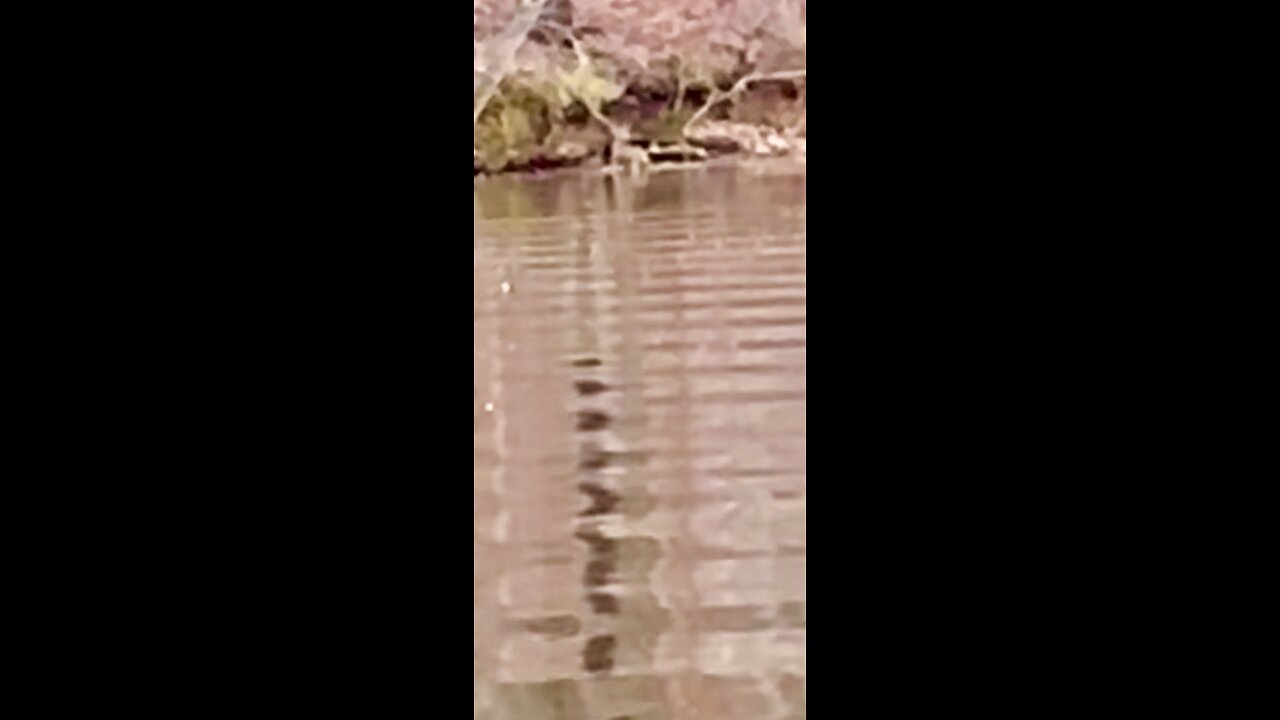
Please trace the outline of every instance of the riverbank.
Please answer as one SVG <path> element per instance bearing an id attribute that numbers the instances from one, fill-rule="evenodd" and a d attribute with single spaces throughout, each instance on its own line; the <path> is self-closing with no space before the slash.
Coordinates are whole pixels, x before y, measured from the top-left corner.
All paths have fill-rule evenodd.
<path id="1" fill-rule="evenodd" d="M 593 123 L 575 124 L 559 120 L 548 121 L 543 135 L 512 143 L 505 138 L 489 138 L 488 155 L 477 147 L 473 151 L 473 176 L 539 172 L 576 168 L 635 173 L 699 164 L 720 164 L 734 160 L 785 159 L 804 163 L 807 159 L 807 134 L 803 128 L 726 118 L 704 121 L 673 136 L 637 132 L 620 144 L 606 128 Z"/>
<path id="2" fill-rule="evenodd" d="M 473 66 L 473 176 L 585 167 L 641 172 L 665 165 L 707 162 L 726 157 L 805 157 L 806 148 L 805 0 L 656 0 L 639 4 L 625 0 L 476 0 Z"/>

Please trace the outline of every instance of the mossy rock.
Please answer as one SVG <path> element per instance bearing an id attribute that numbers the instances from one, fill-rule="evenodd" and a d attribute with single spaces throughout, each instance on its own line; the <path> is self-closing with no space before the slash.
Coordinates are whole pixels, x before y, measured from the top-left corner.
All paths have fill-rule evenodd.
<path id="1" fill-rule="evenodd" d="M 538 154 L 558 121 L 561 110 L 556 102 L 538 89 L 520 85 L 505 84 L 491 100 L 475 125 L 473 136 L 474 152 L 480 165 L 487 171 L 494 172 L 510 165 L 521 165 Z"/>

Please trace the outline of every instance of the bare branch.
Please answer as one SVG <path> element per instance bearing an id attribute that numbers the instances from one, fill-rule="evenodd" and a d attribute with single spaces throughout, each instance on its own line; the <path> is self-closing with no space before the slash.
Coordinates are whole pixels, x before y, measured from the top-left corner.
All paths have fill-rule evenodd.
<path id="1" fill-rule="evenodd" d="M 606 128 L 614 141 L 627 141 L 630 136 L 629 128 L 615 123 L 605 116 L 599 104 L 591 99 L 581 97 L 570 87 L 569 92 L 584 106 L 594 119 Z M 565 36 L 571 44 L 575 54 L 579 71 L 591 67 L 593 64 L 585 48 L 577 37 L 570 32 L 566 32 Z"/>
<path id="2" fill-rule="evenodd" d="M 706 101 L 683 126 L 681 134 L 687 134 L 689 130 L 719 103 L 734 98 L 755 82 L 775 80 L 797 80 L 807 78 L 807 70 L 790 70 L 765 73 L 752 73 L 740 79 L 727 91 L 721 91 L 717 88 L 713 88 Z"/>
<path id="3" fill-rule="evenodd" d="M 516 54 L 527 40 L 549 0 L 520 0 L 514 17 L 502 31 L 485 42 L 481 52 L 479 78 L 473 78 L 473 128 L 501 85 L 502 81 L 514 71 Z"/>

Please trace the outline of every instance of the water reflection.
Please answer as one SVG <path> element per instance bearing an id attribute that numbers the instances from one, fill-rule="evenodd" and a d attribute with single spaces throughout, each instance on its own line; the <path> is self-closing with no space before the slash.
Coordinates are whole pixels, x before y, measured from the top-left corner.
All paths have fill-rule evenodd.
<path id="1" fill-rule="evenodd" d="M 805 718 L 806 558 L 805 524 L 806 270 L 804 175 L 708 170 L 655 175 L 643 187 L 599 177 L 490 181 L 476 185 L 474 255 L 474 639 L 475 717 L 490 719 Z"/>

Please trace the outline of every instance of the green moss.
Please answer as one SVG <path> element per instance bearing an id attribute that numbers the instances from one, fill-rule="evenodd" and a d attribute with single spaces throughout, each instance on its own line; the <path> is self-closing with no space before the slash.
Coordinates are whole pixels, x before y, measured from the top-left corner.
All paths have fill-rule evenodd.
<path id="1" fill-rule="evenodd" d="M 611 81 L 591 65 L 580 65 L 571 72 L 560 73 L 557 90 L 561 103 L 566 106 L 576 101 L 581 102 L 591 107 L 598 109 L 622 96 L 625 88 Z"/>
<path id="2" fill-rule="evenodd" d="M 486 170 L 495 171 L 510 165 L 524 163 L 542 149 L 543 142 L 550 134 L 560 115 L 560 108 L 543 93 L 534 88 L 521 85 L 505 84 L 491 100 L 477 122 L 473 134 L 473 144 Z"/>
<path id="3" fill-rule="evenodd" d="M 489 173 L 526 166 L 535 160 L 575 160 L 581 158 L 559 158 L 556 151 L 566 138 L 565 130 L 581 130 L 596 123 L 591 116 L 608 103 L 622 96 L 625 88 L 611 80 L 604 71 L 592 64 L 579 61 L 562 70 L 540 73 L 529 72 L 504 80 L 477 120 L 474 128 L 473 143 L 478 166 Z M 589 142 L 588 148 L 597 144 Z"/>
<path id="4" fill-rule="evenodd" d="M 632 139 L 667 146 L 681 143 L 687 123 L 717 89 L 728 90 L 741 75 L 741 70 L 727 71 L 669 60 L 650 67 L 648 76 L 638 79 L 611 75 L 605 65 L 569 59 L 557 70 L 527 71 L 504 80 L 475 122 L 473 140 L 477 172 L 493 173 L 575 165 L 600 156 L 613 139 L 611 131 L 595 119 L 598 114 L 608 117 L 613 124 L 626 130 Z M 773 83 L 751 88 L 729 102 L 720 102 L 707 116 L 711 119 L 735 118 L 740 121 L 779 128 L 794 126 L 804 114 L 803 92 L 796 98 L 784 95 L 785 83 Z"/>

